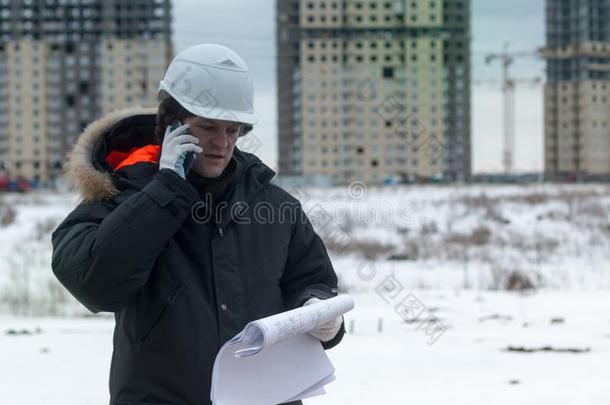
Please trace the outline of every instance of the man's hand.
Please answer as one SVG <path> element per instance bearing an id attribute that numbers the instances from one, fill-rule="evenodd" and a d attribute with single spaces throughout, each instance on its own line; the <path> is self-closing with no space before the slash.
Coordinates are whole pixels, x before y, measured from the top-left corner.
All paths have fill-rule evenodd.
<path id="1" fill-rule="evenodd" d="M 325 323 L 320 325 L 316 328 L 308 332 L 308 333 L 317 338 L 322 342 L 326 342 L 332 340 L 336 336 L 340 329 L 341 325 L 343 321 L 343 316 L 331 320 Z M 313 297 L 307 301 L 302 305 L 304 306 L 315 303 L 321 301 L 319 298 Z"/>
<path id="2" fill-rule="evenodd" d="M 194 136 L 185 133 L 190 127 L 187 123 L 171 131 L 171 126 L 167 127 L 163 141 L 159 165 L 159 170 L 166 168 L 170 169 L 178 174 L 185 180 L 186 176 L 184 165 L 184 161 L 187 153 L 200 153 L 204 150 L 196 144 L 200 141 Z"/>

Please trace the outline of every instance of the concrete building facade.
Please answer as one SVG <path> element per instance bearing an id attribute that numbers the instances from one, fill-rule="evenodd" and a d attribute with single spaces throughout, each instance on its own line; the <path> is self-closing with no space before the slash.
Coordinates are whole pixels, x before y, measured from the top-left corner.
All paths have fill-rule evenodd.
<path id="1" fill-rule="evenodd" d="M 339 184 L 358 180 L 378 184 L 392 177 L 407 180 L 469 180 L 470 172 L 470 3 L 463 0 L 300 0 L 279 0 L 277 4 L 279 171 L 281 175 L 326 176 Z"/>
<path id="2" fill-rule="evenodd" d="M 0 169 L 13 177 L 19 175 L 45 185 L 60 174 L 64 158 L 78 135 L 87 124 L 108 111 L 133 105 L 154 105 L 158 84 L 173 53 L 170 37 L 170 0 L 0 0 Z"/>
<path id="3" fill-rule="evenodd" d="M 610 2 L 603 0 L 546 0 L 546 31 L 547 43 L 543 53 L 547 63 L 547 81 L 545 88 L 545 176 L 552 180 L 610 179 Z"/>

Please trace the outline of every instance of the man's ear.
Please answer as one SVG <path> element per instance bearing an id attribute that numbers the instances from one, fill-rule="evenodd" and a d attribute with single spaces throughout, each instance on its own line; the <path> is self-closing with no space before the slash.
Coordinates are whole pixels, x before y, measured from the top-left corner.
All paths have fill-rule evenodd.
<path id="1" fill-rule="evenodd" d="M 250 132 L 253 128 L 254 127 L 250 124 L 243 124 L 241 128 L 240 137 L 245 135 Z"/>

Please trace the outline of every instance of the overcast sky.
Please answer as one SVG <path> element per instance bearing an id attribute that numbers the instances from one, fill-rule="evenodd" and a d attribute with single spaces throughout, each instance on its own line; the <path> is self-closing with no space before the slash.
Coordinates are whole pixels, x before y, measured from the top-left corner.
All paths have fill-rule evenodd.
<path id="1" fill-rule="evenodd" d="M 174 0 L 174 44 L 177 52 L 189 46 L 204 42 L 216 42 L 230 47 L 242 56 L 254 72 L 256 93 L 255 106 L 259 122 L 255 129 L 255 134 L 263 144 L 256 154 L 272 168 L 277 169 L 277 149 L 275 61 L 275 0 L 225 0 L 221 2 L 208 0 Z M 512 51 L 533 51 L 544 44 L 544 0 L 472 0 L 472 32 L 473 88 L 472 113 L 473 171 L 502 171 L 502 95 L 498 81 L 502 73 L 499 63 L 488 66 L 483 62 L 487 53 L 501 51 L 504 43 L 509 41 Z M 543 86 L 522 85 L 516 91 L 516 135 L 515 168 L 520 171 L 543 170 Z M 514 77 L 528 79 L 544 75 L 544 63 L 532 56 L 518 59 L 513 67 Z"/>

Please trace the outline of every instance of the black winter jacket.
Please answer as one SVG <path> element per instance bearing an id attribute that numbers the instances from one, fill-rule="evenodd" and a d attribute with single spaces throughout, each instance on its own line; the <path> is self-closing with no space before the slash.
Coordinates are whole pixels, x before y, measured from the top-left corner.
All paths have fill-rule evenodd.
<path id="1" fill-rule="evenodd" d="M 240 177 L 230 184 L 224 194 L 227 209 L 217 218 L 205 221 L 197 211 L 202 207 L 200 195 L 192 185 L 167 168 L 159 172 L 153 132 L 155 125 L 155 110 L 129 110 L 111 114 L 91 124 L 79 138 L 67 162 L 67 176 L 81 192 L 83 200 L 53 232 L 53 272 L 63 285 L 91 312 L 109 311 L 115 314 L 114 347 L 110 372 L 110 401 L 112 405 L 142 404 L 209 405 L 212 366 L 218 350 L 250 321 L 301 306 L 309 297 L 329 298 L 337 294 L 337 278 L 324 246 L 295 197 L 269 182 L 275 173 L 254 155 L 235 149 L 234 157 L 240 168 Z M 343 324 L 338 336 L 322 345 L 326 350 L 339 343 L 345 331 Z"/>

